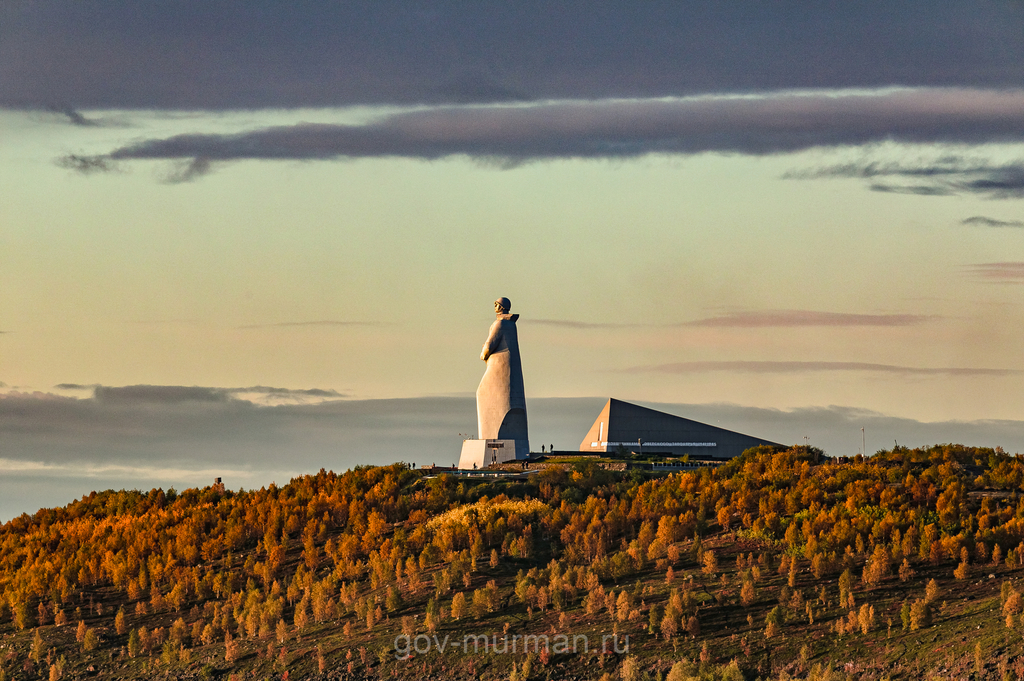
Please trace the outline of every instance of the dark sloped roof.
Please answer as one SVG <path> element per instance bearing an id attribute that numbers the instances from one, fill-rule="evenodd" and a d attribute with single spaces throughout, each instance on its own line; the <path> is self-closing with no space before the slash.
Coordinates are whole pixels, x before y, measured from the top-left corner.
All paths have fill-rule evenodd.
<path id="1" fill-rule="evenodd" d="M 603 443 L 608 442 L 607 448 L 611 449 L 619 443 L 635 443 L 639 439 L 654 446 L 658 443 L 698 443 L 715 442 L 718 456 L 731 456 L 745 449 L 763 444 L 779 445 L 770 441 L 666 413 L 612 398 L 608 401 L 581 444 L 580 450 L 606 449 Z"/>

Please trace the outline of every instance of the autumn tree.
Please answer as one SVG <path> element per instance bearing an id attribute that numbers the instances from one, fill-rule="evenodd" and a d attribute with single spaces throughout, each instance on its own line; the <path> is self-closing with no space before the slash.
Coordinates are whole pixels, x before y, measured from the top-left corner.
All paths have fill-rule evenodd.
<path id="1" fill-rule="evenodd" d="M 884 545 L 878 544 L 864 568 L 862 577 L 862 581 L 867 585 L 872 588 L 876 586 L 888 576 L 890 568 L 890 557 L 888 551 Z"/>
<path id="2" fill-rule="evenodd" d="M 851 570 L 847 568 L 840 577 L 839 582 L 839 601 L 840 607 L 849 608 L 853 608 L 854 597 L 852 591 L 853 578 Z"/>
<path id="3" fill-rule="evenodd" d="M 459 592 L 453 597 L 451 605 L 451 614 L 453 619 L 459 620 L 467 614 L 467 607 L 465 595 L 463 592 Z"/>
<path id="4" fill-rule="evenodd" d="M 665 640 L 669 640 L 677 634 L 678 630 L 678 622 L 676 613 L 667 609 L 660 623 L 660 632 Z"/>
<path id="5" fill-rule="evenodd" d="M 766 638 L 770 639 L 776 637 L 780 631 L 781 619 L 781 613 L 779 607 L 777 606 L 771 610 L 766 617 L 765 622 L 766 625 L 764 634 Z"/>
<path id="6" fill-rule="evenodd" d="M 12 606 L 14 622 L 18 630 L 23 631 L 29 626 L 29 611 L 28 606 L 25 600 L 19 598 L 17 602 Z"/>
<path id="7" fill-rule="evenodd" d="M 743 606 L 748 607 L 754 603 L 757 598 L 756 589 L 751 578 L 748 577 L 743 579 L 740 594 L 740 599 Z"/>
<path id="8" fill-rule="evenodd" d="M 918 599 L 913 602 L 910 607 L 910 630 L 916 630 L 929 627 L 931 624 L 931 610 L 928 599 Z"/>
<path id="9" fill-rule="evenodd" d="M 701 628 L 699 619 L 695 613 L 687 619 L 686 629 L 688 634 L 693 638 L 695 638 L 700 635 Z"/>
<path id="10" fill-rule="evenodd" d="M 616 618 L 620 623 L 624 622 L 628 619 L 631 608 L 630 598 L 628 593 L 624 588 L 619 594 L 616 603 Z"/>
<path id="11" fill-rule="evenodd" d="M 1007 628 L 1013 628 L 1015 620 L 1024 607 L 1024 600 L 1019 592 L 1015 588 L 1009 587 L 1008 594 L 1003 603 L 1002 612 Z"/>
<path id="12" fill-rule="evenodd" d="M 224 641 L 225 649 L 225 661 L 229 664 L 233 664 L 238 658 L 240 654 L 238 643 L 233 638 L 229 632 L 226 632 Z"/>
<path id="13" fill-rule="evenodd" d="M 875 611 L 874 607 L 866 603 L 860 607 L 858 618 L 862 634 L 867 634 L 874 628 L 875 620 Z"/>
<path id="14" fill-rule="evenodd" d="M 718 563 L 716 554 L 712 549 L 704 552 L 701 563 L 702 563 L 702 572 L 706 575 L 712 577 L 716 575 L 718 571 Z"/>
<path id="15" fill-rule="evenodd" d="M 42 636 L 40 629 L 36 627 L 30 647 L 30 658 L 37 664 L 39 664 L 46 654 L 48 648 Z"/>

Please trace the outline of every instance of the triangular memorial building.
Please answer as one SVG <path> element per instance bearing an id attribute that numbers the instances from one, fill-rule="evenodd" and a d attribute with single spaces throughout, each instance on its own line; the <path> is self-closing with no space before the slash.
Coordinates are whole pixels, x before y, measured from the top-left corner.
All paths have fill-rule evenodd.
<path id="1" fill-rule="evenodd" d="M 777 443 L 658 411 L 615 399 L 609 399 L 580 446 L 580 451 L 593 453 L 618 452 L 622 446 L 626 451 L 675 456 L 688 455 L 692 458 L 730 458 L 740 455 L 744 450 L 760 445 L 782 446 Z"/>

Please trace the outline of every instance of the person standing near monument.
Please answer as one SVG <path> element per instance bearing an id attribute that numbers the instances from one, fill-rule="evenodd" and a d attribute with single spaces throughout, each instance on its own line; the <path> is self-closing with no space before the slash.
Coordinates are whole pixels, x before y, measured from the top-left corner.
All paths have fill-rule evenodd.
<path id="1" fill-rule="evenodd" d="M 529 455 L 527 415 L 522 367 L 516 324 L 519 314 L 509 314 L 511 306 L 509 299 L 502 297 L 494 302 L 496 319 L 490 328 L 488 337 L 483 346 L 480 358 L 488 364 L 476 393 L 478 417 L 478 437 L 482 440 L 515 440 L 517 455 L 522 451 L 521 459 Z"/>

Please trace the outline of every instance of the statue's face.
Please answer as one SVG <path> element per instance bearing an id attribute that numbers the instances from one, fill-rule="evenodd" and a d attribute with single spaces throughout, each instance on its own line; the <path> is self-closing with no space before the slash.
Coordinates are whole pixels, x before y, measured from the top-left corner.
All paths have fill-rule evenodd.
<path id="1" fill-rule="evenodd" d="M 504 310 L 501 305 L 497 300 L 494 304 L 495 313 L 500 314 L 504 312 Z"/>

